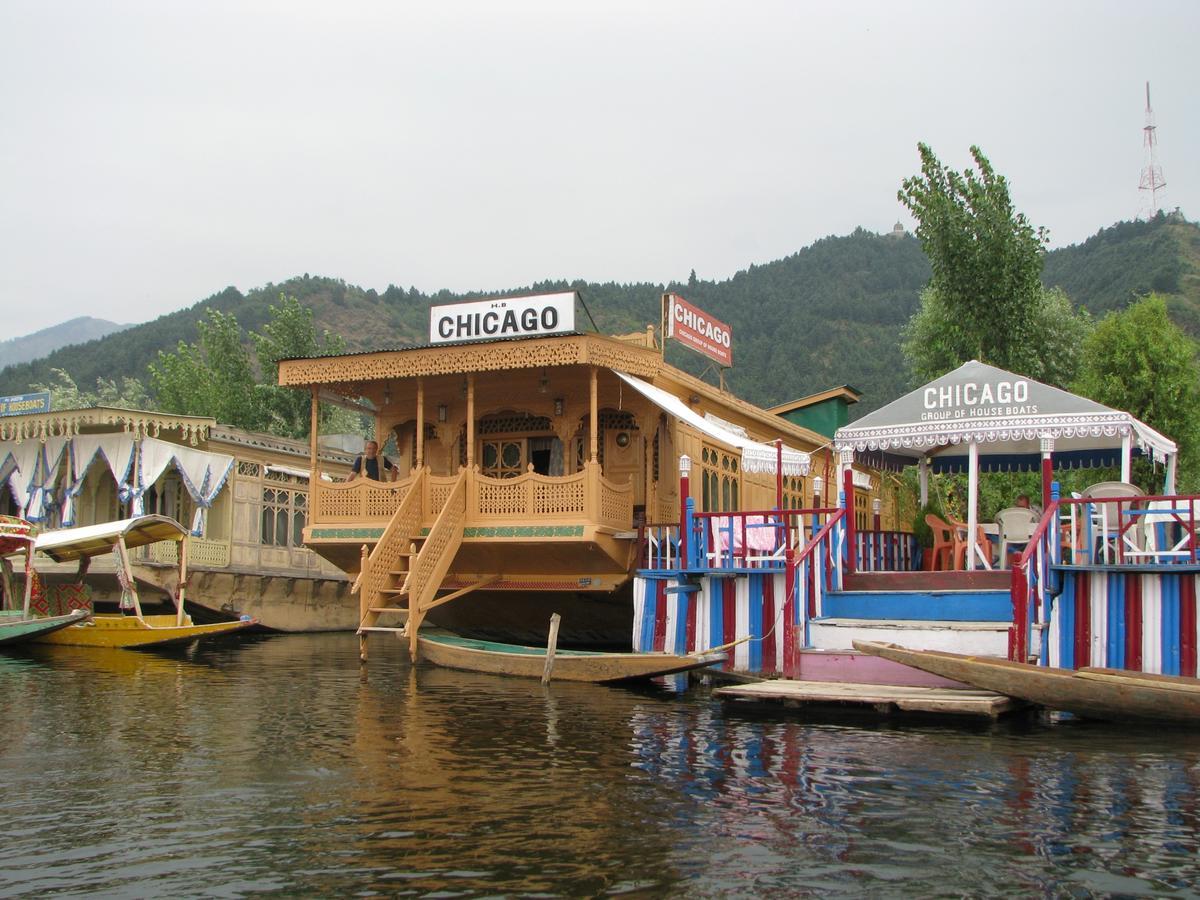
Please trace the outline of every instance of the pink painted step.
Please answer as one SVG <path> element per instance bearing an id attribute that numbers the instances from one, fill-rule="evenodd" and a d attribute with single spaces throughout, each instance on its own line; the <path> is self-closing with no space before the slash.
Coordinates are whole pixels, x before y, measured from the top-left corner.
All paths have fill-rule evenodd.
<path id="1" fill-rule="evenodd" d="M 924 687 L 950 687 L 963 688 L 967 685 L 888 660 L 851 650 L 837 651 L 801 650 L 799 656 L 799 669 L 795 680 L 810 681 Z"/>

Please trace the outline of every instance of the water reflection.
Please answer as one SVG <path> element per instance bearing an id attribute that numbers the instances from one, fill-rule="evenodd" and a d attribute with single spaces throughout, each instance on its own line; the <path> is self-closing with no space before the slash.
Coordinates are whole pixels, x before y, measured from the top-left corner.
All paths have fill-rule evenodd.
<path id="1" fill-rule="evenodd" d="M 136 894 L 350 893 L 615 893 L 755 895 L 772 891 L 831 895 L 1072 893 L 1184 895 L 1198 882 L 1200 746 L 1186 733 L 1134 732 L 1083 723 L 1023 723 L 968 730 L 936 726 L 864 727 L 730 713 L 703 695 L 527 681 L 408 666 L 402 648 L 380 645 L 364 678 L 351 636 L 289 636 L 171 656 L 116 651 L 0 657 L 0 695 L 6 729 L 0 748 L 0 776 L 5 783 L 0 880 L 6 892 L 70 891 Z"/>

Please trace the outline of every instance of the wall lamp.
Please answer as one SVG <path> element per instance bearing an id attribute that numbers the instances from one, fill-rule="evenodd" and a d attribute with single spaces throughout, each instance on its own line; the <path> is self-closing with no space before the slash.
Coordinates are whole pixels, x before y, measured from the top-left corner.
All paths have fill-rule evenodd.
<path id="1" fill-rule="evenodd" d="M 439 423 L 444 423 L 447 421 L 448 409 L 445 404 L 439 404 L 437 407 L 437 419 Z"/>
<path id="2" fill-rule="evenodd" d="M 553 402 L 553 410 L 555 416 L 563 416 L 565 405 L 563 398 L 555 398 Z"/>

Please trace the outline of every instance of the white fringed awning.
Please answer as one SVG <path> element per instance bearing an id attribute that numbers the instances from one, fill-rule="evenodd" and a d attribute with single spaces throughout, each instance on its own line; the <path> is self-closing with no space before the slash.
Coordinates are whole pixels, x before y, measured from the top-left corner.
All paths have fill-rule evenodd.
<path id="1" fill-rule="evenodd" d="M 838 429 L 833 443 L 837 449 L 852 449 L 859 453 L 879 452 L 914 459 L 964 456 L 968 443 L 978 443 L 981 455 L 1028 458 L 1036 466 L 1043 440 L 1054 440 L 1054 454 L 1061 459 L 1077 457 L 1082 461 L 1105 450 L 1119 450 L 1125 438 L 1147 455 L 1160 462 L 1178 452 L 1174 442 L 1132 416 L 1089 399 L 977 361 L 972 361 L 849 425 Z"/>
<path id="2" fill-rule="evenodd" d="M 743 472 L 776 474 L 778 454 L 776 446 L 755 441 L 744 435 L 738 434 L 723 427 L 690 409 L 683 401 L 671 394 L 648 383 L 614 370 L 614 374 L 664 411 L 718 441 L 741 451 Z M 811 466 L 811 458 L 808 453 L 785 446 L 782 450 L 783 475 L 794 476 L 807 476 Z"/>

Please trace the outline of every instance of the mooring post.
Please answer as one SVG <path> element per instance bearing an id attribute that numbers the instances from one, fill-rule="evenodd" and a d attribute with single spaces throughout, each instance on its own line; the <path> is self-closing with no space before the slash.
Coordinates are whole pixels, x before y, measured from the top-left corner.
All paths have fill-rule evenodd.
<path id="1" fill-rule="evenodd" d="M 545 685 L 549 683 L 551 679 L 558 635 L 561 618 L 557 612 L 551 615 L 544 671 L 542 678 L 542 684 Z"/>

